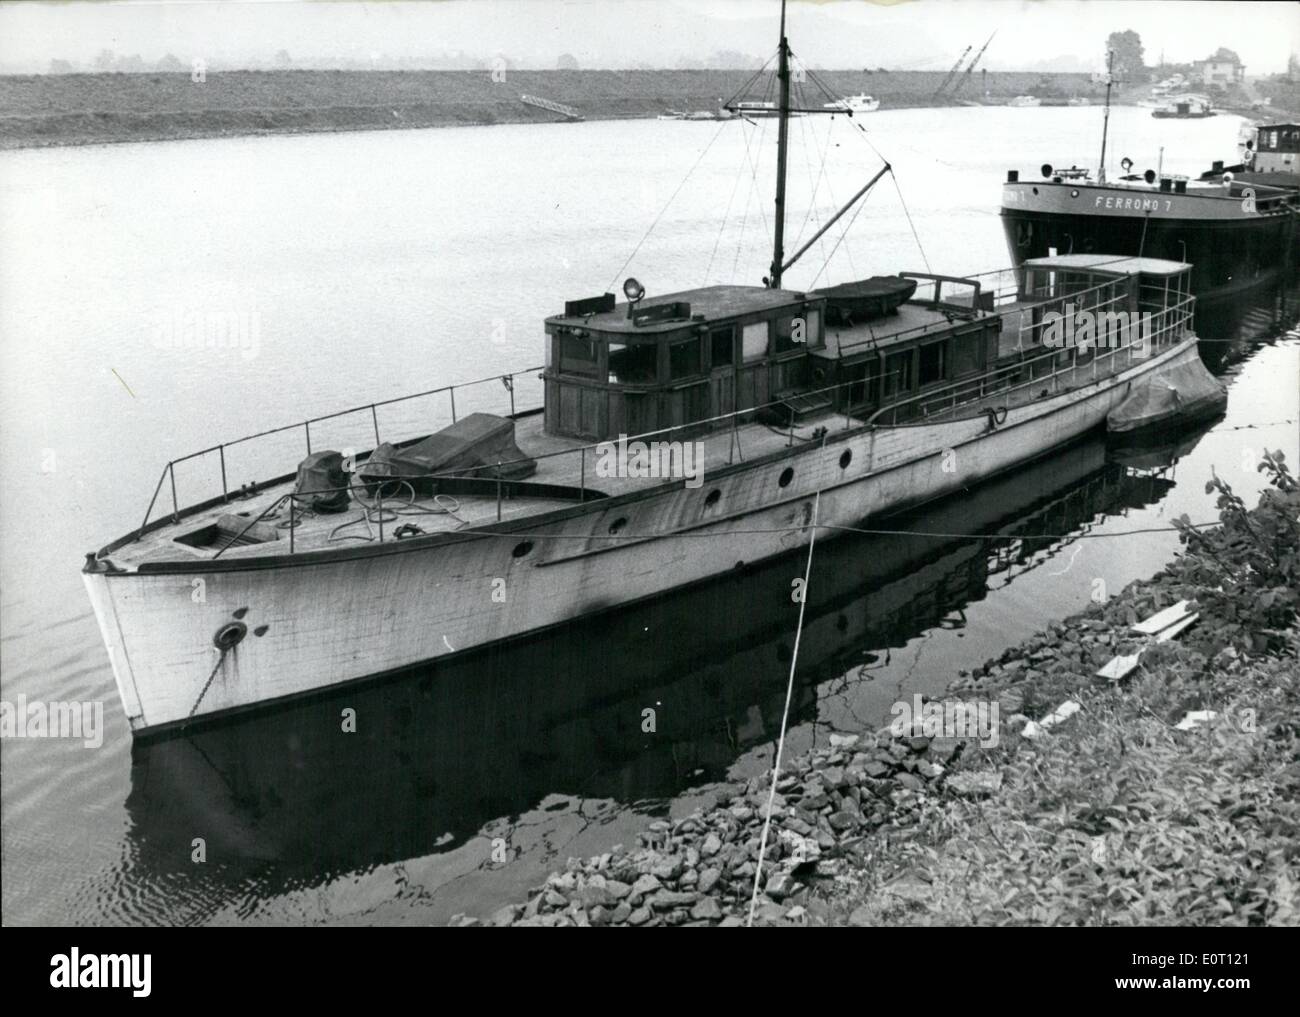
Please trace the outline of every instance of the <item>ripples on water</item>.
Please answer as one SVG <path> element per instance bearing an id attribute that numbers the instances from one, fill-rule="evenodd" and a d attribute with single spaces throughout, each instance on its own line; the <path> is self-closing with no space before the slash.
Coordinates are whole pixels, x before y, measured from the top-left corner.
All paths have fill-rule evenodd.
<path id="1" fill-rule="evenodd" d="M 765 127 L 640 121 L 64 149 L 0 154 L 0 234 L 22 238 L 22 258 L 0 258 L 0 388 L 4 531 L 0 535 L 3 696 L 105 702 L 106 742 L 95 751 L 72 742 L 5 740 L 3 750 L 4 915 L 9 923 L 441 922 L 457 911 L 486 915 L 566 860 L 631 842 L 649 812 L 685 812 L 725 782 L 769 766 L 793 640 L 788 562 L 779 561 L 691 592 L 575 624 L 553 634 L 250 719 L 133 749 L 78 572 L 81 554 L 137 524 L 162 462 L 191 449 L 308 415 L 539 362 L 540 319 L 566 300 L 604 290 L 705 145 L 714 145 L 626 270 L 658 292 L 710 282 L 755 281 L 765 272 L 771 174 L 766 150 L 754 182 L 746 167 Z M 996 537 L 847 537 L 817 546 L 791 720 L 793 752 L 835 731 L 877 727 L 896 697 L 938 692 L 955 674 L 1086 603 L 1095 576 L 1114 590 L 1159 568 L 1178 548 L 1173 534 L 1111 539 L 1086 537 L 1210 514 L 1201 489 L 1213 466 L 1251 498 L 1261 481 L 1242 465 L 1264 445 L 1294 450 L 1300 346 L 1293 293 L 1262 294 L 1230 319 L 1200 325 L 1207 357 L 1225 371 L 1233 391 L 1226 419 L 1168 449 L 1121 458 L 1095 438 L 900 524 L 919 531 Z M 872 143 L 891 159 L 935 271 L 983 271 L 1006 261 L 996 210 L 1004 168 L 1090 159 L 1095 110 L 991 110 L 890 112 L 869 118 Z M 792 191 L 819 200 L 791 208 L 791 236 L 810 233 L 879 164 L 847 123 L 795 121 Z M 898 196 L 883 182 L 819 282 L 921 266 Z M 1168 147 L 1166 166 L 1185 172 L 1235 149 L 1236 118 L 1154 124 L 1139 111 L 1115 111 L 1115 150 L 1144 166 L 1142 145 Z M 256 347 L 175 350 L 158 330 L 183 311 L 256 314 Z M 355 736 L 335 735 L 342 705 L 368 718 Z M 823 263 L 812 254 L 789 282 L 809 287 Z M 641 710 L 656 707 L 658 733 L 641 733 Z M 206 839 L 207 863 L 190 862 L 193 838 Z M 496 838 L 510 845 L 509 864 L 491 862 Z"/>

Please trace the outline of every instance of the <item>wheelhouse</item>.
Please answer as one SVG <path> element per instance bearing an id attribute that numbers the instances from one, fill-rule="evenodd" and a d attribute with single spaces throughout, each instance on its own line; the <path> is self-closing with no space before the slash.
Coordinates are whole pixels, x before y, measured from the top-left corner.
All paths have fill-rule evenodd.
<path id="1" fill-rule="evenodd" d="M 1256 135 L 1256 151 L 1251 169 L 1261 173 L 1278 172 L 1294 173 L 1298 171 L 1297 161 L 1300 157 L 1300 125 L 1284 123 L 1259 126 Z"/>
<path id="2" fill-rule="evenodd" d="M 616 303 L 612 294 L 566 304 L 565 313 L 546 318 L 545 429 L 550 434 L 599 440 L 681 426 L 760 406 L 807 389 L 810 379 L 809 354 L 825 346 L 825 298 L 795 291 L 742 286 L 713 286 L 666 295 L 651 302 Z"/>

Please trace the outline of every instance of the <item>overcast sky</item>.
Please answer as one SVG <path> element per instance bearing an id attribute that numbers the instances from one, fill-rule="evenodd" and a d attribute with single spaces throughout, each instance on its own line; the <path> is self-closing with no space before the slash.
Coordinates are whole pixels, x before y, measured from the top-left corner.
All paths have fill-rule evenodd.
<path id="1" fill-rule="evenodd" d="M 0 73 L 44 72 L 54 58 L 88 69 L 103 48 L 152 63 L 170 52 L 186 63 L 201 57 L 213 68 L 270 65 L 279 50 L 287 51 L 296 67 L 325 67 L 349 64 L 445 66 L 453 55 L 489 62 L 499 57 L 518 67 L 549 68 L 565 53 L 587 68 L 666 67 L 706 63 L 724 51 L 765 58 L 775 49 L 778 0 L 428 0 L 424 2 L 302 2 L 298 0 L 129 0 L 113 3 L 0 2 Z M 1221 45 L 1237 51 L 1252 75 L 1284 70 L 1289 53 L 1300 52 L 1300 4 L 1147 0 L 791 0 L 788 31 L 793 49 L 811 66 L 829 68 L 885 67 L 946 70 L 967 45 L 979 46 L 997 28 L 983 63 L 991 69 L 1100 70 L 1108 33 L 1130 28 L 1140 33 L 1150 65 L 1163 53 L 1172 62 L 1203 58 Z"/>

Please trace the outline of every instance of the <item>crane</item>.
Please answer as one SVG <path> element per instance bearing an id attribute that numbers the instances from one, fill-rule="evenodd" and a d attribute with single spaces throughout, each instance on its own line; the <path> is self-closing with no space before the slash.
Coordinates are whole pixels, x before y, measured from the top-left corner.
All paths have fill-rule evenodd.
<path id="1" fill-rule="evenodd" d="M 938 99 L 947 88 L 954 78 L 966 57 L 970 53 L 972 46 L 968 45 L 950 70 L 945 78 L 933 94 L 932 100 Z"/>
<path id="2" fill-rule="evenodd" d="M 957 95 L 964 86 L 975 68 L 978 64 L 982 56 L 996 34 L 996 29 L 988 39 L 968 65 L 963 74 L 954 87 L 949 98 L 955 99 Z"/>

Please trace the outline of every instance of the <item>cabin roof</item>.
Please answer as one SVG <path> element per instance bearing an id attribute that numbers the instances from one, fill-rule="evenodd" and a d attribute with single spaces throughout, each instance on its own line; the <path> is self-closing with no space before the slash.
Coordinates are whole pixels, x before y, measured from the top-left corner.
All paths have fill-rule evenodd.
<path id="1" fill-rule="evenodd" d="M 1070 254 L 1030 259 L 1026 259 L 1025 266 L 1035 268 L 1052 268 L 1090 270 L 1106 274 L 1125 275 L 1145 274 L 1152 275 L 1175 275 L 1192 268 L 1188 263 L 1145 257 L 1124 257 L 1102 254 Z"/>
<path id="2" fill-rule="evenodd" d="M 638 303 L 639 310 L 676 302 L 689 302 L 692 317 L 702 316 L 706 322 L 733 318 L 750 313 L 771 311 L 783 307 L 798 307 L 817 296 L 797 291 L 744 285 L 716 285 L 647 297 Z M 547 322 L 604 331 L 643 334 L 680 330 L 683 324 L 681 320 L 651 323 L 638 327 L 628 318 L 628 302 L 616 303 L 614 310 L 581 317 L 571 317 L 561 314 L 548 317 Z"/>
<path id="3" fill-rule="evenodd" d="M 826 355 L 842 355 L 846 358 L 916 341 L 930 341 L 983 318 L 992 318 L 994 314 L 971 309 L 944 307 L 918 302 L 907 302 L 900 305 L 895 312 L 884 317 L 843 325 L 828 323 L 826 327 Z"/>

